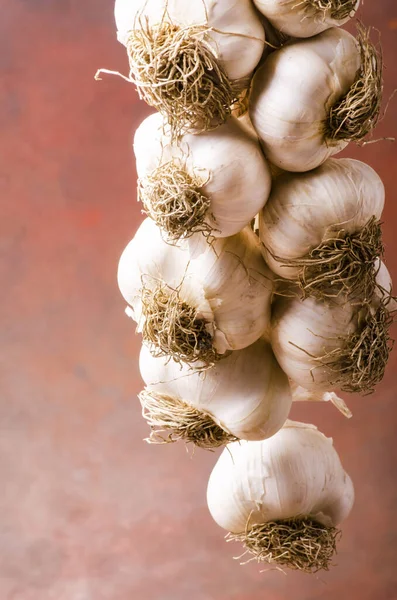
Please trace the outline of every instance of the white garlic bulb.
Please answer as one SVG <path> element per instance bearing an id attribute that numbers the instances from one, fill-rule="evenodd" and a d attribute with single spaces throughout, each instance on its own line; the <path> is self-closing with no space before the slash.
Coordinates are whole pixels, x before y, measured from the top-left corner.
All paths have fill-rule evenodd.
<path id="1" fill-rule="evenodd" d="M 212 516 L 218 525 L 232 534 L 231 538 L 244 542 L 247 551 L 253 554 L 257 559 L 284 566 L 310 571 L 328 567 L 335 548 L 335 528 L 348 516 L 354 501 L 354 489 L 350 478 L 344 471 L 331 439 L 327 438 L 313 426 L 290 421 L 274 436 L 264 441 L 232 443 L 223 451 L 210 476 L 207 493 L 208 506 Z"/>
<path id="2" fill-rule="evenodd" d="M 138 176 L 140 180 L 140 195 L 148 215 L 175 240 L 198 231 L 204 231 L 216 237 L 226 237 L 238 233 L 250 222 L 265 204 L 270 193 L 271 181 L 270 171 L 257 140 L 240 123 L 240 119 L 232 118 L 215 130 L 195 135 L 186 133 L 178 142 L 173 144 L 163 118 L 158 112 L 144 120 L 137 130 L 134 139 L 134 147 Z"/>
<path id="3" fill-rule="evenodd" d="M 376 273 L 375 260 L 383 251 L 379 220 L 384 206 L 385 192 L 381 179 L 371 167 L 359 161 L 351 159 L 328 159 L 324 164 L 311 171 L 303 173 L 283 173 L 273 183 L 270 198 L 259 217 L 259 233 L 265 258 L 272 271 L 285 278 L 297 281 L 306 295 L 335 296 L 343 291 L 355 296 L 372 297 Z"/>
<path id="4" fill-rule="evenodd" d="M 255 235 L 248 227 L 233 237 L 217 239 L 210 245 L 202 234 L 196 234 L 178 246 L 171 246 L 164 241 L 158 228 L 151 219 L 146 219 L 124 251 L 119 262 L 118 281 L 121 293 L 132 308 L 131 315 L 138 324 L 138 329 L 143 331 L 145 341 L 156 345 L 158 351 L 188 362 L 201 360 L 210 364 L 228 350 L 237 350 L 251 345 L 265 333 L 270 323 L 270 306 L 273 288 L 272 275 L 261 255 L 259 243 Z"/>
<path id="5" fill-rule="evenodd" d="M 119 41 L 126 46 L 129 55 L 132 80 L 137 84 L 139 93 L 149 103 L 168 117 L 173 130 L 182 131 L 186 122 L 194 129 L 204 130 L 225 121 L 230 114 L 231 104 L 236 100 L 239 88 L 247 86 L 247 80 L 260 60 L 264 47 L 265 33 L 259 18 L 250 0 L 140 0 L 115 0 L 115 15 Z"/>
<path id="6" fill-rule="evenodd" d="M 349 141 L 359 141 L 373 128 L 379 115 L 382 90 L 382 70 L 381 59 L 369 39 L 369 33 L 361 29 L 357 40 L 349 33 L 339 28 L 332 28 L 312 38 L 291 42 L 271 54 L 257 71 L 253 80 L 250 101 L 250 115 L 267 157 L 273 164 L 287 171 L 308 171 L 320 165 L 329 157 L 345 148 Z"/>
<path id="7" fill-rule="evenodd" d="M 141 400 L 145 417 L 154 430 L 152 437 L 153 441 L 165 439 L 161 434 L 167 434 L 175 439 L 181 438 L 198 444 L 203 447 L 212 447 L 223 444 L 231 436 L 238 439 L 259 440 L 272 436 L 281 428 L 288 416 L 292 400 L 288 379 L 279 366 L 268 342 L 259 339 L 256 343 L 244 349 L 233 352 L 210 368 L 203 371 L 193 370 L 186 365 L 181 365 L 166 357 L 154 357 L 148 348 L 143 345 L 140 356 L 140 373 L 147 387 L 141 395 Z M 192 420 L 192 408 L 196 409 L 196 418 Z"/>
<path id="8" fill-rule="evenodd" d="M 396 303 L 390 296 L 391 280 L 386 268 L 383 264 L 377 274 L 377 285 L 383 289 L 376 289 L 371 304 L 358 305 L 347 301 L 345 297 L 341 296 L 328 303 L 309 297 L 302 301 L 298 298 L 279 298 L 274 305 L 272 319 L 271 341 L 274 352 L 281 367 L 291 380 L 308 390 L 323 391 L 336 387 L 349 392 L 371 392 L 375 386 L 383 377 L 391 348 L 389 329 L 392 322 Z"/>
<path id="9" fill-rule="evenodd" d="M 302 0 L 297 2 L 296 0 L 253 0 L 256 7 L 279 31 L 288 35 L 300 38 L 304 38 L 311 37 L 322 32 L 330 27 L 343 25 L 353 16 L 359 5 L 359 0 L 346 0 L 342 2 L 339 0 Z"/>

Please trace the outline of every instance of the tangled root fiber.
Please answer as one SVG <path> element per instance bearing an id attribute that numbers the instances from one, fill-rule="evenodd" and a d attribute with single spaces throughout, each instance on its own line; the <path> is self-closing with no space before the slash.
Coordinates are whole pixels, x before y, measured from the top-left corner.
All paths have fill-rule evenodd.
<path id="1" fill-rule="evenodd" d="M 183 165 L 177 160 L 172 160 L 156 168 L 150 175 L 139 181 L 138 186 L 138 198 L 142 203 L 145 211 L 167 235 L 167 241 L 176 242 L 182 238 L 186 238 L 198 232 L 208 235 L 214 230 L 205 220 L 211 205 L 210 199 L 203 194 L 201 190 L 203 182 L 199 177 L 191 176 Z"/>
<path id="2" fill-rule="evenodd" d="M 379 119 L 383 92 L 383 60 L 381 51 L 370 41 L 370 28 L 366 29 L 360 24 L 358 28 L 357 40 L 359 45 L 361 57 L 361 66 L 349 91 L 331 108 L 329 116 L 325 126 L 325 137 L 330 143 L 341 141 L 351 142 L 352 141 L 359 142 L 374 129 Z"/>
<path id="3" fill-rule="evenodd" d="M 348 18 L 353 16 L 356 11 L 357 0 L 306 0 L 309 5 L 317 10 L 322 13 L 324 17 L 331 17 L 332 19 L 341 21 Z"/>
<path id="4" fill-rule="evenodd" d="M 390 335 L 390 328 L 395 319 L 395 311 L 389 310 L 388 304 L 394 299 L 390 296 L 381 300 L 377 309 L 373 310 L 369 305 L 365 306 L 359 311 L 362 315 L 356 332 L 349 337 L 344 345 L 315 360 L 335 373 L 335 378 L 331 386 L 337 386 L 345 392 L 368 394 L 372 393 L 376 385 L 382 380 L 394 342 Z"/>
<path id="5" fill-rule="evenodd" d="M 365 301 L 371 299 L 375 291 L 378 268 L 375 259 L 383 257 L 384 251 L 380 222 L 373 216 L 363 228 L 356 232 L 350 233 L 342 229 L 310 251 L 307 256 L 295 259 L 284 259 L 273 254 L 267 250 L 277 262 L 285 266 L 301 268 L 297 283 L 304 297 L 311 296 L 321 299 L 325 298 L 336 297 L 343 293 L 351 300 L 358 298 Z"/>
<path id="6" fill-rule="evenodd" d="M 212 450 L 238 439 L 217 425 L 211 416 L 193 407 L 179 399 L 165 394 L 161 394 L 147 389 L 139 394 L 143 416 L 151 428 L 151 433 L 146 442 L 157 444 L 172 443 L 181 440 L 194 445 L 203 449 Z"/>
<path id="7" fill-rule="evenodd" d="M 165 284 L 159 284 L 155 290 L 144 287 L 142 291 L 142 301 L 144 321 L 142 332 L 144 341 L 155 348 L 155 356 L 169 356 L 178 362 L 183 362 L 190 364 L 200 361 L 206 368 L 211 366 L 221 357 L 214 348 L 212 335 L 208 330 L 208 324 L 205 319 L 199 316 L 196 309 L 190 306 L 180 298 L 179 289 L 174 290 Z"/>
<path id="8" fill-rule="evenodd" d="M 248 522 L 245 532 L 238 534 L 229 533 L 226 537 L 227 541 L 233 541 L 242 542 L 247 553 L 252 556 L 251 560 L 268 563 L 279 567 L 302 571 L 306 573 L 314 573 L 320 570 L 328 570 L 336 551 L 336 544 L 340 535 L 340 531 L 332 527 L 327 527 L 309 517 L 274 521 L 263 524 L 250 526 Z"/>

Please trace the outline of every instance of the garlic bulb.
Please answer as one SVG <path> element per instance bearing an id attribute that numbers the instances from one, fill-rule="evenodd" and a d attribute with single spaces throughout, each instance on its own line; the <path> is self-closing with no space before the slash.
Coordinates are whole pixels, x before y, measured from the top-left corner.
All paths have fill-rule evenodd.
<path id="1" fill-rule="evenodd" d="M 300 38 L 304 38 L 311 37 L 322 32 L 330 27 L 343 25 L 353 16 L 359 5 L 359 0 L 302 0 L 297 2 L 296 0 L 253 0 L 256 7 L 279 31 L 288 35 Z"/>
<path id="2" fill-rule="evenodd" d="M 264 30 L 250 0 L 140 0 L 115 0 L 115 15 L 119 41 L 127 47 L 130 62 L 131 78 L 136 84 L 140 95 L 169 119 L 173 133 L 188 129 L 206 130 L 224 122 L 228 116 L 241 88 L 247 87 L 247 82 L 263 53 L 265 36 Z"/>
<path id="3" fill-rule="evenodd" d="M 328 568 L 333 556 L 338 532 L 335 528 L 348 516 L 354 501 L 354 489 L 350 478 L 344 471 L 331 439 L 327 438 L 313 426 L 290 421 L 274 436 L 264 441 L 231 443 L 223 451 L 210 476 L 207 493 L 208 506 L 213 518 L 219 526 L 230 532 L 229 539 L 243 542 L 247 552 L 252 554 L 257 560 L 310 572 Z"/>
<path id="4" fill-rule="evenodd" d="M 154 344 L 159 354 L 167 354 L 178 360 L 189 362 L 202 361 L 210 365 L 228 350 L 237 350 L 250 345 L 260 338 L 268 328 L 270 321 L 270 306 L 272 295 L 272 275 L 262 258 L 258 239 L 248 227 L 235 236 L 215 240 L 210 246 L 202 234 L 196 234 L 178 246 L 171 246 L 164 241 L 160 231 L 151 219 L 146 219 L 124 251 L 119 262 L 118 279 L 120 291 L 132 308 L 130 313 L 137 323 L 147 343 Z"/>
<path id="5" fill-rule="evenodd" d="M 282 427 L 288 416 L 292 400 L 288 379 L 279 366 L 268 342 L 259 339 L 256 343 L 244 349 L 233 352 L 210 368 L 203 371 L 195 370 L 164 357 L 154 357 L 148 348 L 143 345 L 140 356 L 140 373 L 147 387 L 140 397 L 145 418 L 152 427 L 151 441 L 164 441 L 164 434 L 168 441 L 184 440 L 206 448 L 216 447 L 234 439 L 260 440 L 272 436 Z"/>
<path id="6" fill-rule="evenodd" d="M 176 144 L 172 144 L 170 134 L 160 113 L 155 113 L 144 120 L 135 133 L 134 143 L 140 194 L 147 213 L 174 241 L 200 231 L 219 237 L 231 236 L 242 230 L 255 216 L 266 202 L 270 192 L 271 182 L 270 171 L 257 139 L 248 133 L 237 118 L 231 118 L 215 130 L 196 135 L 186 134 Z"/>
<path id="7" fill-rule="evenodd" d="M 382 60 L 369 39 L 369 32 L 361 28 L 357 40 L 345 30 L 332 28 L 312 38 L 295 41 L 272 53 L 257 71 L 253 80 L 250 101 L 250 116 L 269 161 L 287 171 L 308 171 L 323 163 L 327 158 L 345 148 L 349 141 L 360 141 L 375 125 L 379 115 L 382 90 Z"/>
<path id="8" fill-rule="evenodd" d="M 285 278 L 297 281 L 305 295 L 313 295 L 320 298 L 324 296 L 336 296 L 342 292 L 348 293 L 350 297 L 372 298 L 377 270 L 375 260 L 384 253 L 379 221 L 384 206 L 385 196 L 384 186 L 380 178 L 371 167 L 359 161 L 351 159 L 330 159 L 314 170 L 304 173 L 283 173 L 274 182 L 269 200 L 259 216 L 259 233 L 263 246 L 264 256 L 272 271 Z"/>
<path id="9" fill-rule="evenodd" d="M 310 297 L 302 301 L 297 298 L 279 298 L 274 305 L 272 319 L 271 341 L 274 352 L 281 367 L 291 380 L 308 390 L 323 391 L 338 387 L 344 391 L 368 393 L 373 391 L 374 386 L 383 378 L 392 344 L 389 334 L 389 329 L 394 317 L 395 303 L 389 294 L 391 287 L 391 280 L 386 268 L 383 264 L 377 276 L 377 283 L 382 289 L 376 289 L 372 302 L 359 305 L 348 302 L 343 295 L 328 303 Z"/>

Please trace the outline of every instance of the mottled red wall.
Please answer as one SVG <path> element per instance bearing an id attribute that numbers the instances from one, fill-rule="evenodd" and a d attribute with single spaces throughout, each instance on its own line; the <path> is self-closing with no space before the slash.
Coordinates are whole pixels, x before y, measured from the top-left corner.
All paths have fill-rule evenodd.
<path id="1" fill-rule="evenodd" d="M 0 598 L 6 600 L 311 600 L 396 600 L 397 592 L 396 394 L 397 351 L 392 358 L 385 380 L 374 397 L 350 399 L 355 418 L 349 423 L 329 406 L 296 406 L 294 417 L 311 420 L 332 436 L 356 485 L 357 499 L 353 514 L 346 523 L 336 566 L 330 573 L 315 577 L 273 572 L 261 573 L 254 563 L 241 568 L 231 557 L 238 549 L 224 543 L 222 531 L 209 519 L 205 498 L 206 481 L 217 455 L 198 451 L 191 457 L 182 446 L 150 447 L 141 441 L 147 432 L 136 396 L 140 386 L 137 365 L 139 339 L 124 314 L 115 279 L 118 256 L 142 217 L 134 197 L 135 173 L 131 149 L 132 134 L 148 111 L 129 84 L 113 76 L 96 83 L 92 77 L 99 66 L 127 71 L 124 49 L 115 41 L 111 0 L 0 0 L 1 138 L 0 144 L 1 228 L 1 260 L 0 535 Z M 386 142 L 348 151 L 376 168 L 387 185 L 384 231 L 390 270 L 397 280 L 397 211 L 395 185 L 397 145 Z M 367 1 L 361 17 L 381 30 L 386 64 L 386 97 L 397 84 L 397 6 L 395 0 Z M 378 131 L 379 136 L 396 134 L 397 97 Z"/>

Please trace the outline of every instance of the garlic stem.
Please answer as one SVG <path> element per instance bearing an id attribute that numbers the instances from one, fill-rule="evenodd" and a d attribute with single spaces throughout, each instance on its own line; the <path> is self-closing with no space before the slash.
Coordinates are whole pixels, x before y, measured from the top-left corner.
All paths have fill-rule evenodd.
<path id="1" fill-rule="evenodd" d="M 338 396 L 335 392 L 325 392 L 321 398 L 325 401 L 330 401 L 337 409 L 340 412 L 348 419 L 352 418 L 353 414 L 343 399 Z"/>
<path id="2" fill-rule="evenodd" d="M 293 402 L 308 402 L 331 402 L 343 416 L 350 419 L 353 415 L 345 401 L 334 392 L 316 392 L 312 390 L 307 390 L 302 387 L 297 385 L 292 381 L 290 381 L 290 385 L 291 385 Z"/>

